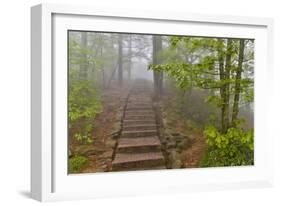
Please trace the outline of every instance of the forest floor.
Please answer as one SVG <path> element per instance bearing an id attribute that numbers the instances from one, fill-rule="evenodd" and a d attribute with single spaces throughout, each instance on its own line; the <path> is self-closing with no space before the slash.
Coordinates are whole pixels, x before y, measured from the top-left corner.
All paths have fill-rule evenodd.
<path id="1" fill-rule="evenodd" d="M 80 173 L 87 173 L 102 172 L 109 171 L 111 167 L 112 158 L 115 146 L 116 146 L 116 139 L 113 137 L 119 134 L 117 134 L 120 129 L 121 118 L 124 104 L 128 95 L 130 85 L 123 85 L 123 87 L 119 87 L 116 85 L 114 85 L 109 88 L 102 91 L 102 104 L 103 110 L 93 121 L 94 128 L 92 134 L 93 144 L 84 144 L 76 142 L 72 143 L 71 147 L 74 152 L 87 157 L 88 161 L 86 165 L 85 165 L 80 169 Z"/>
<path id="2" fill-rule="evenodd" d="M 182 164 L 176 166 L 176 168 L 180 167 L 181 168 L 194 168 L 201 167 L 201 161 L 203 157 L 207 147 L 207 145 L 203 134 L 203 130 L 194 122 L 187 117 L 183 115 L 176 111 L 173 100 L 170 96 L 164 96 L 161 101 L 162 115 L 164 126 L 165 131 L 171 134 L 182 137 L 186 141 L 183 141 L 175 146 L 177 150 L 176 150 L 178 154 L 176 159 L 172 158 L 171 161 L 175 161 L 178 158 Z M 184 145 L 183 142 L 188 142 Z"/>
<path id="3" fill-rule="evenodd" d="M 89 144 L 84 144 L 76 142 L 72 142 L 70 146 L 73 153 L 81 155 L 87 158 L 87 164 L 80 168 L 79 173 L 85 173 L 106 172 L 112 170 L 112 161 L 113 161 L 118 139 L 120 135 L 122 118 L 128 95 L 130 92 L 131 85 L 128 84 L 121 87 L 114 85 L 110 88 L 106 89 L 102 91 L 102 101 L 103 109 L 101 113 L 97 115 L 93 122 L 94 128 L 92 135 L 93 143 Z M 160 108 L 161 113 L 160 117 L 163 122 L 163 138 L 161 139 L 162 149 L 165 155 L 167 168 L 193 168 L 200 167 L 200 164 L 206 149 L 206 143 L 203 134 L 202 129 L 196 127 L 194 123 L 185 116 L 179 114 L 173 106 L 172 98 L 164 95 L 156 106 Z"/>

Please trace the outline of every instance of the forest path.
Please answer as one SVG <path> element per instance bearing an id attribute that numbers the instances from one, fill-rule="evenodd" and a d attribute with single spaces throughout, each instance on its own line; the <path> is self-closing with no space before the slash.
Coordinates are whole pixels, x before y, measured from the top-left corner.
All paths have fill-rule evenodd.
<path id="1" fill-rule="evenodd" d="M 162 169 L 166 168 L 165 164 L 165 160 L 161 150 L 161 144 L 158 133 L 156 122 L 156 115 L 152 104 L 150 83 L 145 80 L 136 80 L 128 97 L 124 112 L 124 117 L 122 121 L 122 130 L 115 152 L 115 156 L 112 165 L 112 170 L 115 171 L 141 170 L 150 169 Z"/>

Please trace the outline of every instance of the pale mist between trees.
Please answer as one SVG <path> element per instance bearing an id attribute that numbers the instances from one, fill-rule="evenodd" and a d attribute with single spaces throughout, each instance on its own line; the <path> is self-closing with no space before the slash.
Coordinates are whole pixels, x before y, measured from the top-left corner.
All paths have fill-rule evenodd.
<path id="1" fill-rule="evenodd" d="M 217 167 L 254 165 L 254 39 L 247 39 L 216 37 L 204 37 L 117 33 L 110 33 L 86 31 L 68 31 L 68 173 L 85 173 L 142 170 Z"/>

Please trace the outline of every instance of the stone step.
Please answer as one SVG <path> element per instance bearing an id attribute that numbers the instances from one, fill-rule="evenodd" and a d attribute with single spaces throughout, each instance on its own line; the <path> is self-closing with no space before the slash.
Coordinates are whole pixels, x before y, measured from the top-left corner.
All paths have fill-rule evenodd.
<path id="1" fill-rule="evenodd" d="M 134 92 L 143 91 L 141 92 L 151 93 L 151 88 L 147 87 L 134 87 L 133 89 L 132 87 L 131 94 L 133 94 Z"/>
<path id="2" fill-rule="evenodd" d="M 152 106 L 152 103 L 150 102 L 140 102 L 142 103 L 134 101 L 133 102 L 129 102 L 128 101 L 127 106 L 137 106 L 135 107 L 140 106 Z"/>
<path id="3" fill-rule="evenodd" d="M 135 110 L 153 110 L 153 107 L 150 105 L 127 105 L 126 109 L 129 111 L 129 110 L 133 110 L 134 108 L 138 108 Z"/>
<path id="4" fill-rule="evenodd" d="M 128 100 L 129 101 L 133 101 L 148 102 L 152 102 L 152 100 L 149 96 L 148 98 L 147 95 L 141 95 L 143 96 L 140 95 L 138 96 L 130 96 Z"/>
<path id="5" fill-rule="evenodd" d="M 165 161 L 163 156 L 161 152 L 150 152 L 148 153 L 137 153 L 133 154 L 121 153 L 117 153 L 113 162 L 112 163 L 112 169 L 113 171 L 134 170 L 143 169 L 145 168 L 150 169 L 154 169 L 154 167 L 165 167 Z"/>
<path id="6" fill-rule="evenodd" d="M 128 98 L 129 101 L 132 100 L 146 101 L 150 101 L 151 103 L 151 98 L 146 95 L 148 94 L 141 94 L 137 95 L 130 95 L 129 100 Z"/>
<path id="7" fill-rule="evenodd" d="M 125 115 L 131 116 L 138 115 L 151 115 L 155 114 L 153 110 L 149 110 L 148 109 L 144 110 L 129 110 L 125 112 Z"/>
<path id="8" fill-rule="evenodd" d="M 139 94 L 137 93 L 130 93 L 129 99 L 130 98 L 140 98 L 151 99 L 151 96 L 148 94 L 151 94 L 147 92 L 143 92 Z"/>
<path id="9" fill-rule="evenodd" d="M 150 124 L 154 124 L 157 122 L 154 120 L 123 120 L 123 127 L 125 127 L 133 125 L 137 125 Z"/>
<path id="10" fill-rule="evenodd" d="M 133 97 L 142 95 L 146 97 L 150 96 L 151 94 L 152 93 L 146 90 L 139 90 L 137 91 L 133 91 L 130 93 L 130 97 Z"/>
<path id="11" fill-rule="evenodd" d="M 126 109 L 127 111 L 134 110 L 152 110 L 153 108 L 151 105 L 147 106 L 143 105 L 137 106 L 133 105 L 133 106 L 128 105 L 130 106 L 127 105 Z"/>
<path id="12" fill-rule="evenodd" d="M 147 102 L 133 101 L 128 101 L 127 104 L 127 106 L 137 106 L 135 107 L 142 106 L 152 106 L 152 102 Z"/>
<path id="13" fill-rule="evenodd" d="M 140 130 L 138 131 L 122 131 L 121 136 L 121 138 L 131 138 L 142 137 L 146 137 L 157 136 L 157 130 Z"/>
<path id="14" fill-rule="evenodd" d="M 129 138 L 120 138 L 119 141 L 117 148 L 117 152 L 120 153 L 135 153 L 154 152 L 160 152 L 161 150 L 161 144 L 159 138 L 156 136 L 152 137 L 147 137 Z"/>
<path id="15" fill-rule="evenodd" d="M 134 98 L 141 98 L 151 100 L 151 95 L 150 97 L 149 93 L 145 92 L 143 92 L 139 94 L 137 93 L 131 93 L 129 97 L 129 99 Z"/>
<path id="16" fill-rule="evenodd" d="M 157 128 L 156 124 L 139 124 L 134 125 L 123 125 L 123 131 L 127 131 L 142 130 L 156 130 Z"/>
<path id="17" fill-rule="evenodd" d="M 128 120 L 154 120 L 155 118 L 155 114 L 150 114 L 144 115 L 146 114 L 142 115 L 126 115 L 125 113 L 125 118 L 123 119 Z"/>
<path id="18" fill-rule="evenodd" d="M 122 167 L 116 168 L 116 167 L 112 169 L 113 173 L 115 170 L 116 172 L 119 171 L 137 171 L 152 170 L 162 170 L 167 169 L 167 168 L 164 163 L 163 165 L 157 166 L 149 166 L 143 167 L 145 166 L 139 167 L 133 167 L 125 168 L 127 167 L 123 168 Z"/>

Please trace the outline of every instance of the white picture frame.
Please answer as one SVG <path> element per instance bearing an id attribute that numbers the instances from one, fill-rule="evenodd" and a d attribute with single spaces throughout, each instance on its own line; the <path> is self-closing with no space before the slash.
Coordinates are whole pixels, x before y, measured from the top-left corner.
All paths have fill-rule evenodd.
<path id="1" fill-rule="evenodd" d="M 207 191 L 217 189 L 233 189 L 255 187 L 270 187 L 273 183 L 273 143 L 274 135 L 270 130 L 270 125 L 268 119 L 272 110 L 268 110 L 272 103 L 270 93 L 272 87 L 273 69 L 273 23 L 272 19 L 267 18 L 193 14 L 187 13 L 166 13 L 113 9 L 51 4 L 41 4 L 31 8 L 31 57 L 31 92 L 32 96 L 31 103 L 32 112 L 31 117 L 31 197 L 37 200 L 45 201 L 107 197 L 126 195 L 199 191 Z M 256 61 L 255 66 L 255 166 L 249 167 L 240 167 L 197 169 L 188 169 L 153 171 L 109 173 L 74 175 L 67 175 L 66 123 L 66 88 L 67 74 L 65 68 L 67 64 L 67 57 L 66 53 L 67 43 L 65 33 L 68 29 L 140 33 L 192 35 L 199 36 L 214 36 L 256 38 L 255 57 Z"/>

